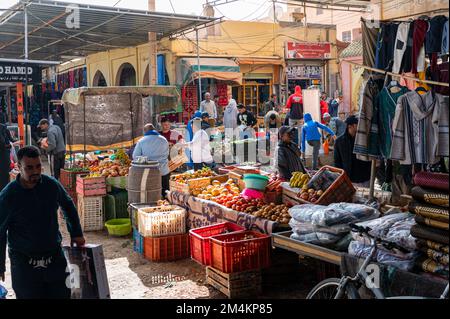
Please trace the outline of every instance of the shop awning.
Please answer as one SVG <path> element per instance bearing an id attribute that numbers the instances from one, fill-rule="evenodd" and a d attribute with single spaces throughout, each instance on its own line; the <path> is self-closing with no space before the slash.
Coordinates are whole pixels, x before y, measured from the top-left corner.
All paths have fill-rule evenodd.
<path id="1" fill-rule="evenodd" d="M 236 61 L 239 65 L 283 65 L 283 63 L 284 63 L 282 58 L 237 58 Z"/>
<path id="2" fill-rule="evenodd" d="M 234 60 L 223 58 L 200 58 L 200 65 L 197 64 L 197 58 L 183 58 L 179 60 L 179 67 L 177 76 L 182 85 L 198 79 L 199 74 L 201 78 L 213 78 L 217 80 L 230 82 L 241 85 L 242 83 L 242 74 L 239 66 Z"/>

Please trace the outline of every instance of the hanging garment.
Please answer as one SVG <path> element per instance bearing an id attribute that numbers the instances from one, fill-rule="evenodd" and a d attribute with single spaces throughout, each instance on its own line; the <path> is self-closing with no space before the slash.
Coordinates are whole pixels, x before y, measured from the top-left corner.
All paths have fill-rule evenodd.
<path id="1" fill-rule="evenodd" d="M 431 67 L 427 68 L 426 77 L 427 79 L 439 82 L 445 83 L 449 83 L 449 62 L 438 64 L 435 69 L 434 72 Z M 432 86 L 436 93 L 438 93 L 444 95 L 449 95 L 450 91 L 449 87 L 436 85 L 432 85 Z"/>
<path id="2" fill-rule="evenodd" d="M 443 29 L 442 40 L 442 45 L 441 54 L 447 54 L 449 51 L 449 21 L 447 20 L 444 25 Z"/>
<path id="3" fill-rule="evenodd" d="M 377 40 L 379 29 L 380 28 L 368 27 L 365 21 L 363 21 L 362 26 L 362 34 L 363 34 L 362 38 L 364 50 L 363 51 L 363 65 L 374 67 L 375 65 L 375 56 Z"/>
<path id="4" fill-rule="evenodd" d="M 426 35 L 425 48 L 425 52 L 428 56 L 428 54 L 441 52 L 442 48 L 442 38 L 444 26 L 449 19 L 443 15 L 433 17 L 430 21 L 428 31 Z"/>
<path id="5" fill-rule="evenodd" d="M 379 63 L 380 62 L 379 68 L 385 70 L 387 69 L 389 72 L 389 67 L 392 62 L 394 58 L 394 48 L 396 40 L 397 33 L 399 25 L 398 23 L 389 23 L 384 26 L 384 31 L 382 39 L 382 45 L 380 51 Z"/>
<path id="6" fill-rule="evenodd" d="M 418 73 L 419 69 L 424 70 L 425 57 L 425 53 L 424 44 L 425 38 L 428 28 L 428 21 L 419 19 L 414 22 L 413 46 L 412 51 L 412 73 Z M 419 64 L 422 68 L 418 67 Z"/>
<path id="7" fill-rule="evenodd" d="M 393 56 L 393 61 L 392 72 L 395 73 L 400 73 L 400 70 L 403 59 L 404 54 L 406 50 L 407 46 L 409 32 L 410 24 L 409 22 L 404 22 L 399 24 L 395 41 L 395 44 Z"/>
<path id="8" fill-rule="evenodd" d="M 392 125 L 395 114 L 396 107 L 398 98 L 405 94 L 409 91 L 406 87 L 401 87 L 398 93 L 392 93 L 389 89 L 385 87 L 376 98 L 376 103 L 378 111 L 378 123 L 379 143 L 380 151 L 383 157 L 387 159 L 390 158 L 391 149 L 392 141 Z"/>
<path id="9" fill-rule="evenodd" d="M 448 156 L 449 152 L 449 139 L 448 128 L 449 122 L 448 97 L 431 92 L 421 95 L 415 91 L 411 91 L 400 97 L 398 101 L 392 127 L 393 133 L 393 137 L 391 149 L 391 159 L 400 161 L 401 164 L 434 164 L 438 162 L 441 156 Z"/>
<path id="10" fill-rule="evenodd" d="M 406 73 L 411 72 L 412 66 L 412 49 L 413 45 L 414 27 L 414 22 L 410 22 L 412 23 L 409 23 L 409 30 L 408 35 L 405 52 L 404 52 L 400 70 L 399 74 L 400 73 Z"/>
<path id="11" fill-rule="evenodd" d="M 376 39 L 375 54 L 375 61 L 374 59 L 375 64 L 375 68 L 380 68 L 381 64 L 380 59 L 380 54 L 383 41 L 382 42 L 384 31 L 384 25 L 382 25 L 378 31 Z"/>
<path id="12" fill-rule="evenodd" d="M 369 138 L 371 130 L 373 115 L 374 101 L 379 92 L 378 87 L 373 80 L 369 80 L 364 88 L 360 110 L 357 132 L 355 137 L 354 152 L 358 159 L 368 161 L 372 159 L 369 155 Z"/>

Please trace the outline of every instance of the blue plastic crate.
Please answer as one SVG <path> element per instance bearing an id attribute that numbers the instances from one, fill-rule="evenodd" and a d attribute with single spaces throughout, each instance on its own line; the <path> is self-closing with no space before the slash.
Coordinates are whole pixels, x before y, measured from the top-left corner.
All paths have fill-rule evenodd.
<path id="1" fill-rule="evenodd" d="M 142 255 L 144 254 L 144 237 L 139 233 L 137 229 L 133 227 L 133 250 L 138 253 Z"/>

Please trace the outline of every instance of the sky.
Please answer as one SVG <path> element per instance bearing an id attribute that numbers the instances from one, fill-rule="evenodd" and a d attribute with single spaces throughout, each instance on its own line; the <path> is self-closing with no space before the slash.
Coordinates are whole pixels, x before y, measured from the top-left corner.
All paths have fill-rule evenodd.
<path id="1" fill-rule="evenodd" d="M 217 6 L 215 17 L 223 16 L 229 19 L 238 20 L 248 20 L 265 18 L 268 14 L 269 10 L 272 6 L 272 1 L 266 0 L 240 0 L 236 2 Z M 181 14 L 187 14 L 200 15 L 203 9 L 203 5 L 207 0 L 156 0 L 156 11 L 173 13 L 175 8 L 175 12 Z M 124 8 L 147 10 L 148 0 L 122 0 L 115 7 Z M 60 2 L 89 4 L 94 5 L 101 5 L 112 6 L 120 0 L 59 0 Z M 0 9 L 9 7 L 18 2 L 18 0 L 0 0 Z M 171 2 L 173 6 L 172 10 Z"/>

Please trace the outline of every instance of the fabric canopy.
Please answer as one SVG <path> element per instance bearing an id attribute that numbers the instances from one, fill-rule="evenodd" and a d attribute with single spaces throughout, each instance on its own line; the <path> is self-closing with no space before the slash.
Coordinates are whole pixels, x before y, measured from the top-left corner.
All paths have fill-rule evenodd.
<path id="1" fill-rule="evenodd" d="M 203 78 L 213 78 L 219 80 L 232 82 L 238 84 L 242 84 L 242 74 L 240 71 L 240 67 L 233 60 L 222 58 L 200 58 L 200 65 L 197 64 L 197 58 L 181 58 L 179 64 L 179 69 L 178 78 L 182 85 L 186 84 L 200 77 Z"/>
<path id="2" fill-rule="evenodd" d="M 238 58 L 236 62 L 240 65 L 283 65 L 284 63 L 283 59 L 279 58 L 273 59 L 275 58 L 252 58 L 248 57 L 250 58 Z"/>

